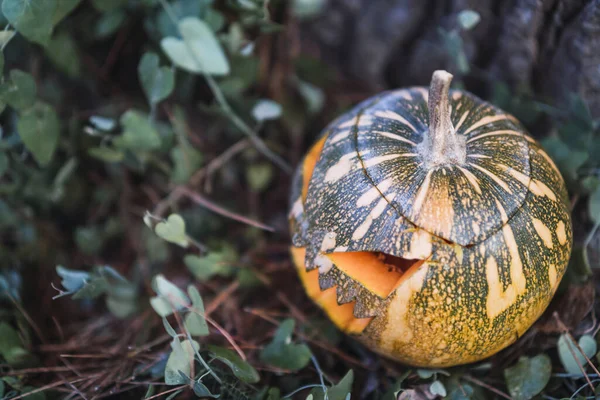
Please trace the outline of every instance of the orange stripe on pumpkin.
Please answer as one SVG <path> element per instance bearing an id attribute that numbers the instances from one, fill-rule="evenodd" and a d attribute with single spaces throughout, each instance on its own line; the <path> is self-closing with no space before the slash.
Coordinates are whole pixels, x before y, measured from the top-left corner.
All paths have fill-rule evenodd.
<path id="1" fill-rule="evenodd" d="M 302 201 L 305 202 L 307 197 L 308 187 L 316 164 L 319 159 L 324 146 L 325 140 L 327 139 L 327 135 L 323 135 L 313 146 L 305 157 L 302 168 L 303 179 L 302 196 Z"/>

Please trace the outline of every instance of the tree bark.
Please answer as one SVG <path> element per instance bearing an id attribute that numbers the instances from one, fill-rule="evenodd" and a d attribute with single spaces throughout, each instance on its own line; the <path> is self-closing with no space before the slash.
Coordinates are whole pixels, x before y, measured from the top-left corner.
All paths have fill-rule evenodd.
<path id="1" fill-rule="evenodd" d="M 594 117 L 600 118 L 600 0 L 328 0 L 322 14 L 303 26 L 309 42 L 315 43 L 321 58 L 334 65 L 347 77 L 360 80 L 375 89 L 416 85 L 427 85 L 434 70 L 445 69 L 458 76 L 460 72 L 440 30 L 460 32 L 465 53 L 471 67 L 471 74 L 466 76 L 467 88 L 481 95 L 489 94 L 494 82 L 503 81 L 515 89 L 530 90 L 538 96 L 558 105 L 566 104 L 571 93 L 579 93 L 588 104 Z M 474 29 L 466 31 L 460 29 L 457 15 L 466 8 L 477 11 L 482 19 Z"/>

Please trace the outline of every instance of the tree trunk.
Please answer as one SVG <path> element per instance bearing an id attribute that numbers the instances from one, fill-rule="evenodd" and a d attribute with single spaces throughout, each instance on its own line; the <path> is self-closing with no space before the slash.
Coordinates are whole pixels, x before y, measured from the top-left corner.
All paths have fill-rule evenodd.
<path id="1" fill-rule="evenodd" d="M 465 76 L 467 88 L 479 94 L 488 94 L 494 82 L 501 81 L 510 85 L 513 89 L 530 90 L 538 96 L 558 105 L 565 104 L 571 93 L 579 93 L 588 104 L 594 117 L 600 117 L 600 0 L 329 0 L 321 15 L 306 24 L 303 29 L 310 42 L 316 43 L 321 58 L 337 66 L 346 76 L 360 80 L 375 89 L 428 84 L 434 69 L 445 69 L 460 77 L 454 57 L 440 30 L 460 32 L 466 57 L 471 67 L 471 73 Z M 460 11 L 466 9 L 477 11 L 481 17 L 479 24 L 471 30 L 461 30 L 457 17 Z"/>

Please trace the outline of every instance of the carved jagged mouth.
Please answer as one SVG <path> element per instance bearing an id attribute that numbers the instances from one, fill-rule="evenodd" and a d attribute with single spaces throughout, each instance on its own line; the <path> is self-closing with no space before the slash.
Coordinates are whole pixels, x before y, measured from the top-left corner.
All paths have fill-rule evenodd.
<path id="1" fill-rule="evenodd" d="M 307 272 L 305 265 L 306 249 L 293 247 L 292 252 L 295 263 L 307 293 L 316 303 L 320 305 L 336 325 L 342 330 L 349 333 L 360 334 L 381 311 L 387 308 L 387 304 L 391 299 L 390 295 L 407 279 L 421 268 L 425 260 L 411 260 L 378 252 L 362 252 L 332 253 L 327 255 L 335 265 L 326 273 L 322 274 L 316 269 Z"/>
<path id="2" fill-rule="evenodd" d="M 359 284 L 365 289 L 376 295 L 383 300 L 387 299 L 393 292 L 406 278 L 406 274 L 416 269 L 425 262 L 422 260 L 411 260 L 379 252 L 346 252 L 342 253 L 331 253 L 327 255 L 337 269 L 351 279 Z M 350 297 L 361 297 L 359 296 L 350 296 L 347 294 L 342 298 L 338 299 L 347 302 L 355 299 Z M 326 288 L 331 287 L 324 278 L 320 283 L 325 283 Z M 339 284 L 339 276 L 330 283 Z M 347 287 L 343 290 L 348 291 Z"/>
<path id="3" fill-rule="evenodd" d="M 335 324 L 342 330 L 349 333 L 360 334 L 379 313 L 390 299 L 390 295 L 402 282 L 419 269 L 424 260 L 409 260 L 377 252 L 334 253 L 327 256 L 333 258 L 335 263 L 328 273 L 322 274 L 316 269 L 307 272 L 304 266 L 306 250 L 302 248 L 293 247 L 292 252 L 295 264 L 307 293 L 328 315 Z M 357 280 L 357 270 L 360 275 Z"/>

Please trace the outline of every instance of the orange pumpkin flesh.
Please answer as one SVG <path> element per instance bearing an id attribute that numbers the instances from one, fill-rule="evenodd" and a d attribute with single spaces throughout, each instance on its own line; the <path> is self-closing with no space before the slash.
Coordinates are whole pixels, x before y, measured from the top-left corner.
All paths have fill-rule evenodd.
<path id="1" fill-rule="evenodd" d="M 342 252 L 327 254 L 327 256 L 336 266 L 350 277 L 366 286 L 370 291 L 383 298 L 387 298 L 400 284 L 423 264 L 424 260 L 409 260 L 376 252 Z M 305 248 L 291 247 L 293 260 L 306 292 L 327 314 L 337 327 L 346 332 L 357 334 L 363 332 L 373 318 L 355 318 L 353 313 L 355 302 L 340 305 L 337 301 L 336 286 L 322 291 L 319 285 L 319 275 L 317 270 L 306 271 L 305 264 Z M 321 154 L 327 135 L 325 135 L 315 143 L 306 156 L 302 166 L 303 181 L 302 186 L 302 201 L 305 202 L 311 177 Z"/>

